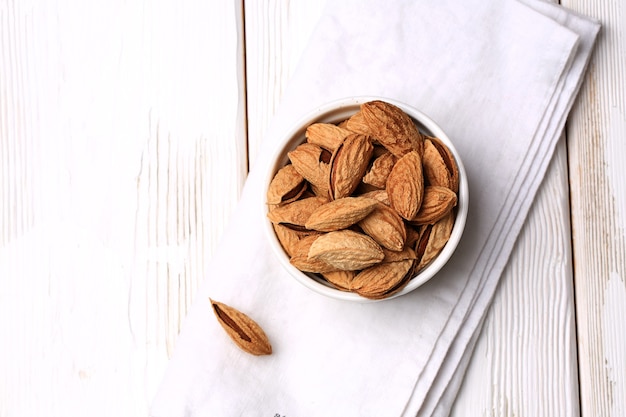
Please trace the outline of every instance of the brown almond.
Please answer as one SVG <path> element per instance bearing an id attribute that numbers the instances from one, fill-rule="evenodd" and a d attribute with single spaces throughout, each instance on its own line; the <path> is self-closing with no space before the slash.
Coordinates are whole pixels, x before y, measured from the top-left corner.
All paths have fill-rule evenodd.
<path id="1" fill-rule="evenodd" d="M 316 239 L 311 246 L 309 252 L 309 259 L 317 259 L 342 270 L 360 270 L 366 268 L 382 261 L 384 254 L 380 246 L 370 237 L 360 233 L 349 230 L 341 230 L 325 233 Z"/>
<path id="2" fill-rule="evenodd" d="M 309 197 L 286 204 L 275 208 L 268 212 L 268 217 L 272 223 L 279 224 L 284 224 L 304 227 L 312 212 L 329 200 L 321 197 Z"/>
<path id="3" fill-rule="evenodd" d="M 368 166 L 373 150 L 373 146 L 368 136 L 357 134 L 349 134 L 334 152 L 330 162 L 329 191 L 331 199 L 337 199 L 350 196 L 355 190 L 359 184 Z"/>
<path id="4" fill-rule="evenodd" d="M 294 246 L 292 256 L 291 254 L 290 263 L 303 272 L 320 273 L 327 273 L 337 271 L 337 268 L 319 259 L 315 259 L 309 258 L 308 254 L 311 247 L 317 238 L 321 236 L 321 234 L 312 235 L 301 238 L 298 243 Z"/>
<path id="5" fill-rule="evenodd" d="M 427 186 L 424 190 L 424 195 L 421 207 L 413 219 L 411 219 L 411 223 L 416 225 L 427 224 L 434 224 L 449 213 L 457 203 L 457 195 L 449 188 L 441 186 Z"/>
<path id="6" fill-rule="evenodd" d="M 363 182 L 374 186 L 378 188 L 385 188 L 387 179 L 397 159 L 392 153 L 386 152 L 375 159 L 368 171 L 363 178 Z"/>
<path id="7" fill-rule="evenodd" d="M 381 190 L 377 189 L 377 190 L 370 191 L 360 195 L 362 197 L 374 199 L 388 206 L 392 205 L 391 204 L 387 193 L 386 190 Z"/>
<path id="8" fill-rule="evenodd" d="M 304 226 L 308 229 L 327 232 L 339 230 L 347 228 L 358 222 L 370 214 L 376 207 L 379 203 L 375 200 L 362 197 L 345 197 L 327 203 L 322 205 L 312 212 Z"/>
<path id="9" fill-rule="evenodd" d="M 370 127 L 365 120 L 362 112 L 358 111 L 350 117 L 343 122 L 340 126 L 341 127 L 352 132 L 366 135 L 367 136 L 371 136 L 373 132 Z"/>
<path id="10" fill-rule="evenodd" d="M 305 135 L 308 142 L 319 146 L 331 152 L 332 153 L 351 132 L 350 131 L 329 123 L 314 123 L 307 127 Z"/>
<path id="11" fill-rule="evenodd" d="M 300 239 L 298 232 L 290 228 L 280 224 L 276 224 L 272 224 L 276 235 L 284 251 L 290 256 L 292 256 L 295 250 L 295 248 Z"/>
<path id="12" fill-rule="evenodd" d="M 289 256 L 293 256 L 296 247 L 303 238 L 310 236 L 316 236 L 320 234 L 320 232 L 305 229 L 301 227 L 291 227 L 285 224 L 273 223 L 272 225 L 276 235 L 282 247 Z"/>
<path id="13" fill-rule="evenodd" d="M 376 100 L 361 105 L 360 111 L 365 125 L 367 126 L 371 136 L 375 138 L 386 148 L 398 158 L 412 151 L 416 151 L 420 156 L 423 155 L 423 138 L 412 119 L 400 108 L 387 102 Z"/>
<path id="14" fill-rule="evenodd" d="M 339 269 L 333 266 L 328 264 L 321 260 L 317 259 L 312 259 L 305 255 L 295 255 L 290 258 L 290 263 L 300 271 L 305 272 L 323 274 L 338 271 Z"/>
<path id="15" fill-rule="evenodd" d="M 306 188 L 306 184 L 303 178 L 291 164 L 289 164 L 278 170 L 270 183 L 267 194 L 267 203 L 270 205 L 275 205 L 288 203 L 294 201 L 300 197 Z"/>
<path id="16" fill-rule="evenodd" d="M 299 241 L 294 245 L 293 250 L 293 256 L 308 256 L 309 251 L 311 246 L 316 239 L 322 235 L 318 233 L 318 234 L 306 236 L 299 239 Z"/>
<path id="17" fill-rule="evenodd" d="M 408 275 L 415 260 L 410 259 L 393 262 L 388 262 L 379 264 L 363 270 L 356 275 L 352 281 L 350 289 L 362 296 L 368 298 L 377 299 L 384 298 L 399 287 L 404 285 L 408 280 Z"/>
<path id="18" fill-rule="evenodd" d="M 449 148 L 445 145 L 441 139 L 434 137 L 428 137 L 431 142 L 439 152 L 450 174 L 450 184 L 449 188 L 457 194 L 459 190 L 459 171 L 458 166 L 454 157 L 452 153 Z"/>
<path id="19" fill-rule="evenodd" d="M 343 291 L 349 291 L 350 285 L 356 274 L 355 271 L 349 271 L 340 270 L 323 273 L 321 274 L 326 280 L 336 288 Z"/>
<path id="20" fill-rule="evenodd" d="M 421 205 L 424 191 L 424 181 L 422 169 L 422 164 L 420 155 L 415 151 L 411 151 L 399 159 L 394 166 L 387 180 L 386 188 L 391 205 L 404 219 L 410 220 L 415 217 Z"/>
<path id="21" fill-rule="evenodd" d="M 324 197 L 328 195 L 329 167 L 328 163 L 324 161 L 326 153 L 329 161 L 331 155 L 319 146 L 311 143 L 303 143 L 297 147 L 292 151 L 287 154 L 295 170 L 306 180 L 311 184 L 316 194 Z"/>
<path id="22" fill-rule="evenodd" d="M 415 252 L 412 248 L 407 246 L 400 251 L 393 251 L 383 248 L 383 253 L 384 251 L 385 256 L 382 262 L 395 262 L 403 260 L 414 260 L 418 258 Z"/>
<path id="23" fill-rule="evenodd" d="M 452 189 L 451 178 L 451 174 L 441 154 L 430 139 L 428 137 L 424 142 L 423 173 L 429 185 L 446 187 Z"/>
<path id="24" fill-rule="evenodd" d="M 403 220 L 394 209 L 378 202 L 376 208 L 366 217 L 358 223 L 359 227 L 369 236 L 373 238 L 377 243 L 383 247 L 393 251 L 402 251 L 406 240 L 406 232 Z"/>
<path id="25" fill-rule="evenodd" d="M 420 271 L 424 268 L 439 254 L 450 238 L 454 223 L 455 218 L 454 213 L 450 212 L 450 213 L 433 225 L 428 227 L 420 244 L 420 249 L 415 252 L 418 254 L 419 261 L 417 265 L 416 272 Z"/>
<path id="26" fill-rule="evenodd" d="M 225 304 L 210 299 L 211 306 L 218 321 L 221 326 L 236 345 L 243 350 L 254 355 L 268 355 L 272 353 L 272 348 L 268 338 L 263 330 L 255 321 L 245 314 Z"/>

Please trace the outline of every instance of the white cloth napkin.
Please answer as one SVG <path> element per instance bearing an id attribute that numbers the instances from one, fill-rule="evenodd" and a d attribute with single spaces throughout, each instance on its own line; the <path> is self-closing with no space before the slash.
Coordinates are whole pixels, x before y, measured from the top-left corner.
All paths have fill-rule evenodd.
<path id="1" fill-rule="evenodd" d="M 329 2 L 285 94 L 242 195 L 241 201 L 187 318 L 172 359 L 150 411 L 153 417 L 198 416 L 373 416 L 382 417 L 448 415 L 495 288 L 550 159 L 588 61 L 600 24 L 539 0 L 342 0 Z M 332 300 L 306 290 L 285 272 L 270 252 L 261 223 L 265 192 L 261 184 L 277 140 L 304 114 L 326 101 L 356 95 L 375 95 L 403 101 L 426 112 L 447 132 L 463 158 L 470 182 L 470 210 L 464 238 L 448 265 L 432 280 L 411 294 L 378 303 L 358 304 Z M 275 350 L 271 356 L 255 357 L 242 352 L 225 336 L 210 308 L 208 296 L 248 313 L 265 329 Z"/>

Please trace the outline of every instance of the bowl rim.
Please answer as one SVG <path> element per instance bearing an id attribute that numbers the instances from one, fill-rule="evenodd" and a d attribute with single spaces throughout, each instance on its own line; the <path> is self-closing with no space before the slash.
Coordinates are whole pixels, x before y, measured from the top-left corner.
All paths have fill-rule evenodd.
<path id="1" fill-rule="evenodd" d="M 369 303 L 390 300 L 408 294 L 426 283 L 440 271 L 453 255 L 462 237 L 466 224 L 469 206 L 469 187 L 465 167 L 458 151 L 448 136 L 436 122 L 423 112 L 408 104 L 398 100 L 382 96 L 372 96 L 368 95 L 338 99 L 324 103 L 308 112 L 281 135 L 270 158 L 263 184 L 263 192 L 264 198 L 270 183 L 278 169 L 286 163 L 288 148 L 291 144 L 302 143 L 304 131 L 308 125 L 321 121 L 331 121 L 334 115 L 340 121 L 343 113 L 355 113 L 360 105 L 370 101 L 381 100 L 401 108 L 405 112 L 417 123 L 419 130 L 438 138 L 446 144 L 455 158 L 459 172 L 459 186 L 456 218 L 450 238 L 442 250 L 435 259 L 416 275 L 398 292 L 382 299 L 368 299 L 356 293 L 338 290 L 299 270 L 292 265 L 276 235 L 271 222 L 267 217 L 269 208 L 264 200 L 263 220 L 267 237 L 274 254 L 283 268 L 298 282 L 316 293 L 339 300 L 363 303 Z"/>

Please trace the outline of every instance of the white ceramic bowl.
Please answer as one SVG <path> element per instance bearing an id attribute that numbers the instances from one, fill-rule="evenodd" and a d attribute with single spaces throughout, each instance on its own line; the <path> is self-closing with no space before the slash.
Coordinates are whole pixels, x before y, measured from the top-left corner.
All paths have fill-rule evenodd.
<path id="1" fill-rule="evenodd" d="M 388 300 L 412 292 L 429 280 L 446 264 L 453 254 L 462 236 L 466 222 L 468 209 L 468 183 L 465 169 L 459 154 L 452 142 L 441 128 L 431 119 L 419 110 L 406 104 L 389 98 L 381 97 L 364 96 L 344 99 L 321 105 L 295 124 L 281 140 L 279 147 L 271 160 L 264 184 L 265 190 L 269 189 L 269 184 L 277 171 L 289 162 L 287 153 L 305 141 L 305 130 L 310 124 L 318 122 L 337 123 L 348 118 L 359 110 L 361 104 L 369 101 L 378 100 L 385 101 L 398 107 L 411 116 L 421 132 L 438 138 L 447 145 L 455 157 L 459 171 L 459 187 L 456 218 L 450 238 L 438 256 L 426 267 L 413 277 L 401 291 L 381 300 L 371 300 L 354 293 L 338 290 L 313 274 L 304 273 L 290 264 L 289 258 L 284 251 L 273 229 L 271 222 L 265 217 L 266 234 L 273 251 L 279 261 L 295 280 L 313 291 L 335 299 L 358 302 L 368 302 Z M 267 215 L 267 204 L 263 213 Z"/>

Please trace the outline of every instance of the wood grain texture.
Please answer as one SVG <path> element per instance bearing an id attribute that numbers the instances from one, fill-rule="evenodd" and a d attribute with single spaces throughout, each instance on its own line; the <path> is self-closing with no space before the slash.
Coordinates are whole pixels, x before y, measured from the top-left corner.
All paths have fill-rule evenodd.
<path id="1" fill-rule="evenodd" d="M 562 0 L 565 6 L 600 20 L 603 26 L 581 95 L 572 113 L 567 132 L 570 164 L 574 263 L 580 365 L 581 407 L 583 416 L 617 417 L 626 415 L 626 187 L 623 165 L 626 161 L 626 44 L 626 4 L 617 1 L 599 2 L 576 0 Z"/>
<path id="2" fill-rule="evenodd" d="M 575 321 L 570 236 L 567 155 L 564 138 L 562 138 L 505 270 L 475 349 L 463 384 L 450 416 L 466 416 L 471 409 L 471 415 L 488 416 L 579 416 Z"/>
<path id="3" fill-rule="evenodd" d="M 248 146 L 250 165 L 254 163 L 265 134 L 291 76 L 295 70 L 300 57 L 320 16 L 326 2 L 322 1 L 258 0 L 260 1 L 245 1 L 246 67 L 246 75 Z"/>
<path id="4" fill-rule="evenodd" d="M 243 112 L 243 52 L 240 44 L 241 12 L 229 1 L 95 2 L 61 0 L 53 3 L 0 0 L 0 286 L 0 416 L 145 416 L 182 322 L 212 252 L 238 198 L 246 173 L 246 160 Z"/>

